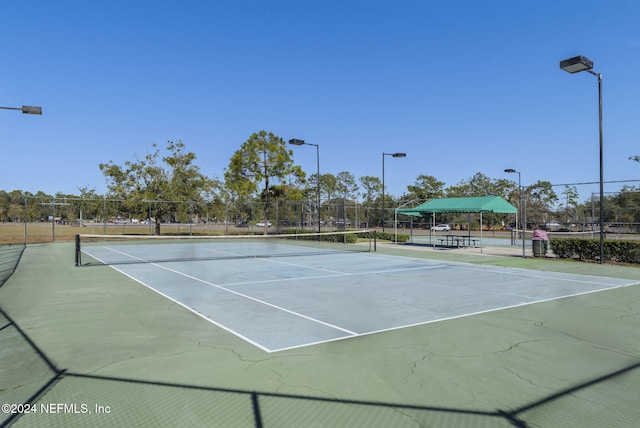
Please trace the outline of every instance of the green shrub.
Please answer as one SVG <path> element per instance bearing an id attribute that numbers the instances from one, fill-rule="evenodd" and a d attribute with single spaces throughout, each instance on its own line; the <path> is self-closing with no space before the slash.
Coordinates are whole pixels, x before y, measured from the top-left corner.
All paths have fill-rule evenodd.
<path id="1" fill-rule="evenodd" d="M 563 239 L 552 239 L 550 242 L 552 251 L 557 257 L 564 258 L 569 258 L 584 261 L 599 261 L 600 257 L 600 239 Z M 640 263 L 640 241 L 622 240 L 605 240 L 603 246 L 605 261 L 617 263 L 631 263 L 636 264 Z"/>
<path id="2" fill-rule="evenodd" d="M 395 242 L 396 238 L 396 237 L 395 233 L 389 232 L 376 232 L 376 239 L 379 240 L 385 241 L 386 240 Z M 398 234 L 397 237 L 397 242 L 400 243 L 404 243 L 408 241 L 409 239 L 409 235 L 405 234 Z"/>
<path id="3" fill-rule="evenodd" d="M 319 234 L 319 240 L 325 242 L 356 243 L 359 237 L 361 237 L 360 234 L 345 234 L 327 235 Z M 290 229 L 288 230 L 282 230 L 279 234 L 296 234 L 296 239 L 313 240 L 318 240 L 318 236 L 315 231 L 303 231 Z M 302 236 L 309 233 L 309 237 Z"/>

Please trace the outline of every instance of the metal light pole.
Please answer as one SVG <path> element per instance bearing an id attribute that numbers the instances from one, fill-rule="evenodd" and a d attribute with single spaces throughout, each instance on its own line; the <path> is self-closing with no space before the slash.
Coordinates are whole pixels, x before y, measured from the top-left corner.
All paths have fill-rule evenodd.
<path id="1" fill-rule="evenodd" d="M 21 112 L 24 114 L 30 114 L 41 115 L 42 113 L 42 108 L 38 106 L 24 106 L 24 105 L 21 107 L 0 107 L 0 109 L 15 110 L 23 111 Z"/>
<path id="2" fill-rule="evenodd" d="M 401 152 L 393 153 L 384 153 L 383 151 L 382 156 L 382 231 L 384 234 L 385 228 L 384 224 L 385 216 L 385 156 L 390 156 L 394 158 L 401 158 L 406 157 L 406 153 L 399 153 Z"/>
<path id="3" fill-rule="evenodd" d="M 0 106 L 0 109 L 13 110 L 17 110 L 22 111 L 23 114 L 29 114 L 42 115 L 42 108 L 38 106 L 23 106 L 21 107 L 6 107 Z M 25 213 L 24 236 L 24 241 L 26 245 L 27 239 L 27 224 L 26 219 L 27 199 L 25 195 Z M 55 231 L 53 234 L 53 240 L 55 240 Z"/>
<path id="4" fill-rule="evenodd" d="M 604 261 L 604 194 L 603 185 L 604 181 L 603 176 L 603 131 L 602 86 L 602 74 L 593 71 L 593 61 L 583 56 L 577 56 L 575 57 L 560 61 L 560 68 L 572 74 L 579 72 L 585 71 L 597 77 L 598 81 L 599 113 L 599 188 L 600 196 L 599 207 L 600 249 L 600 258 L 599 262 L 601 265 Z"/>
<path id="5" fill-rule="evenodd" d="M 319 144 L 307 143 L 303 140 L 297 139 L 293 139 L 289 140 L 290 144 L 298 146 L 305 145 L 316 146 L 317 174 L 317 187 L 316 191 L 317 195 L 317 230 L 319 234 L 321 232 L 320 213 L 320 173 L 319 150 Z"/>
<path id="6" fill-rule="evenodd" d="M 518 175 L 519 202 L 519 215 L 521 219 L 522 233 L 522 258 L 525 258 L 525 240 L 526 222 L 526 218 L 523 218 L 524 214 L 524 205 L 523 200 L 524 192 L 521 185 L 521 173 L 513 169 L 509 168 L 504 170 L 505 173 L 517 173 Z M 516 231 L 517 229 L 517 216 L 516 218 Z"/>

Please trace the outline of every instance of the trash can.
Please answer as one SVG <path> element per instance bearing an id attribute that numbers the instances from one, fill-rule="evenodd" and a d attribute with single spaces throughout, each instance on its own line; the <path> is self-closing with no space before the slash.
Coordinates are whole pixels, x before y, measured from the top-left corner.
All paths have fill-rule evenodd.
<path id="1" fill-rule="evenodd" d="M 546 253 L 548 249 L 548 239 L 546 231 L 542 230 L 533 230 L 532 245 L 533 253 L 534 257 L 546 257 Z"/>

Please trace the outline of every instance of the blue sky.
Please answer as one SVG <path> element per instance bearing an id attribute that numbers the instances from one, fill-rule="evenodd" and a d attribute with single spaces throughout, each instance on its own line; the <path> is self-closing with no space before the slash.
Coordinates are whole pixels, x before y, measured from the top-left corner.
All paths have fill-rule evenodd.
<path id="1" fill-rule="evenodd" d="M 433 175 L 450 187 L 480 172 L 492 178 L 518 178 L 503 172 L 506 167 L 521 171 L 523 185 L 544 179 L 554 184 L 598 181 L 598 105 L 597 78 L 587 73 L 571 75 L 559 69 L 559 60 L 582 54 L 594 60 L 594 70 L 603 74 L 605 181 L 640 180 L 640 164 L 627 159 L 640 153 L 638 130 L 640 126 L 640 4 L 637 0 L 439 1 L 417 0 L 346 0 L 102 1 L 33 1 L 4 3 L 0 17 L 3 64 L 0 74 L 0 106 L 42 105 L 42 117 L 0 110 L 0 144 L 3 154 L 0 189 L 72 193 L 85 186 L 104 194 L 107 185 L 98 165 L 112 160 L 118 164 L 144 156 L 154 142 L 162 146 L 169 140 L 180 140 L 197 155 L 203 173 L 221 178 L 231 156 L 252 133 L 265 129 L 287 140 L 297 138 L 320 145 L 321 173 L 382 176 L 382 152 L 407 152 L 406 159 L 385 158 L 385 180 L 389 194 L 401 196 L 420 174 Z M 310 174 L 316 172 L 315 148 L 292 146 L 295 161 Z M 599 190 L 597 185 L 580 185 L 582 199 Z M 606 184 L 605 192 L 617 191 L 621 184 Z"/>

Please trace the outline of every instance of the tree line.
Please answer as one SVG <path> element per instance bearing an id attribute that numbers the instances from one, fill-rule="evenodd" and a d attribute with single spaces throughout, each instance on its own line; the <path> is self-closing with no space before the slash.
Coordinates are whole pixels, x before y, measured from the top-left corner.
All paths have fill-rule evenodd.
<path id="1" fill-rule="evenodd" d="M 104 221 L 140 219 L 153 222 L 157 235 L 164 221 L 192 222 L 264 220 L 290 223 L 348 225 L 374 227 L 393 220 L 394 207 L 415 205 L 431 199 L 444 197 L 501 196 L 517 207 L 524 203 L 528 221 L 534 225 L 556 220 L 565 223 L 594 223 L 593 200 L 579 202 L 576 187 L 566 186 L 558 196 L 550 182 L 541 180 L 520 189 L 515 181 L 505 178 L 493 179 L 479 172 L 467 179 L 448 187 L 434 176 L 421 173 L 399 198 L 388 193 L 377 176 L 355 177 L 349 170 L 336 173 L 308 174 L 294 162 L 292 151 L 283 139 L 271 133 L 261 131 L 251 135 L 232 156 L 222 178 L 205 176 L 196 163 L 197 155 L 187 150 L 184 143 L 169 141 L 162 151 L 155 143 L 144 158 L 119 165 L 111 161 L 98 165 L 107 182 L 108 193 L 100 195 L 92 188 L 79 188 L 77 194 L 61 194 L 49 195 L 42 192 L 0 191 L 0 222 L 61 220 L 72 221 L 80 219 Z M 640 223 L 640 188 L 625 186 L 619 193 L 605 198 L 605 222 Z M 450 215 L 438 220 L 453 222 L 459 221 L 458 215 Z M 488 222 L 505 222 L 504 216 L 493 218 L 489 215 Z"/>

